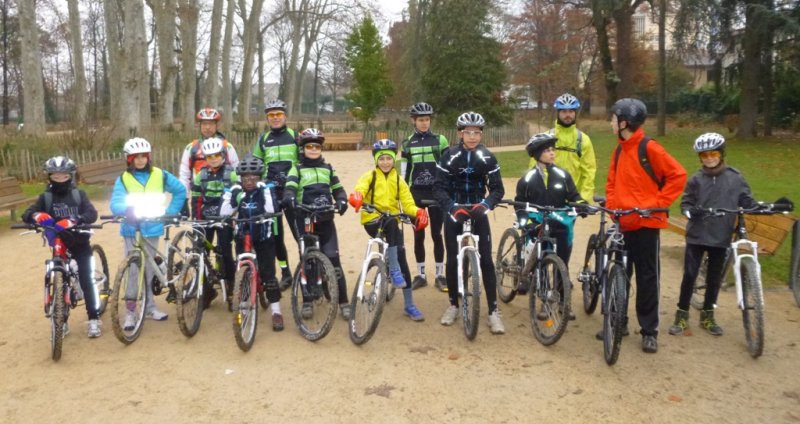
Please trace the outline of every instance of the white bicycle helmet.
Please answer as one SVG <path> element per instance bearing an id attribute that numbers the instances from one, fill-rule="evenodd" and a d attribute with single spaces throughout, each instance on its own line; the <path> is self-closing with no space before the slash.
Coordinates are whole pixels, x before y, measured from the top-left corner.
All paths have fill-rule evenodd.
<path id="1" fill-rule="evenodd" d="M 693 148 L 696 153 L 700 153 L 710 151 L 720 150 L 724 150 L 725 146 L 725 138 L 721 135 L 717 133 L 711 132 L 700 135 L 695 141 Z"/>
<path id="2" fill-rule="evenodd" d="M 151 144 L 146 140 L 140 137 L 136 137 L 128 140 L 124 145 L 123 150 L 126 155 L 133 155 L 145 153 L 151 153 Z"/>
<path id="3" fill-rule="evenodd" d="M 202 151 L 205 156 L 219 153 L 225 155 L 224 141 L 218 137 L 212 137 L 207 139 L 202 142 Z"/>
<path id="4" fill-rule="evenodd" d="M 195 118 L 197 122 L 206 121 L 210 121 L 219 122 L 221 119 L 221 115 L 216 109 L 210 108 L 203 108 L 197 113 Z"/>
<path id="5" fill-rule="evenodd" d="M 485 121 L 483 117 L 479 113 L 473 112 L 467 112 L 460 115 L 457 119 L 457 129 L 461 130 L 468 126 L 473 127 L 478 127 L 483 129 L 485 125 Z"/>

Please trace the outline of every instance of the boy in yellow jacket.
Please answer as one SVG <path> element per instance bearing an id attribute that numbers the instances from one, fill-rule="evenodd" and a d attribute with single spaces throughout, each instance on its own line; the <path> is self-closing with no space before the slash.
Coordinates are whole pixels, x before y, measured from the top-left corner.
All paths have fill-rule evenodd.
<path id="1" fill-rule="evenodd" d="M 394 166 L 397 153 L 397 145 L 393 140 L 383 139 L 373 143 L 372 152 L 377 168 L 362 174 L 348 200 L 358 213 L 364 201 L 381 211 L 391 213 L 403 213 L 416 217 L 415 232 L 424 229 L 428 223 L 428 215 L 425 209 L 417 207 L 406 182 L 401 178 Z M 423 321 L 424 317 L 414 304 L 411 285 L 411 280 L 405 252 L 403 235 L 396 220 L 384 226 L 388 247 L 386 253 L 389 272 L 393 285 L 403 288 L 404 302 L 404 313 L 415 321 Z M 361 214 L 361 222 L 370 236 L 375 237 L 379 229 L 379 213 L 363 210 Z"/>

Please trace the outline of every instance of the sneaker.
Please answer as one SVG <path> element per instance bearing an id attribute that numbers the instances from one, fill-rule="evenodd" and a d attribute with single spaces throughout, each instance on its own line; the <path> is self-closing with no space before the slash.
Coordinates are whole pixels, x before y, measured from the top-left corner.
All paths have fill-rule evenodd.
<path id="1" fill-rule="evenodd" d="M 272 327 L 273 331 L 277 331 L 275 332 L 282 331 L 284 328 L 284 323 L 282 315 L 279 313 L 274 313 L 276 314 L 272 314 Z"/>
<path id="2" fill-rule="evenodd" d="M 342 319 L 347 321 L 351 318 L 352 312 L 352 308 L 350 304 L 349 303 L 347 304 L 340 304 L 340 308 Z"/>
<path id="3" fill-rule="evenodd" d="M 669 327 L 668 332 L 671 335 L 683 335 L 684 331 L 688 326 L 687 321 L 689 317 L 689 312 L 679 309 L 677 309 L 673 325 Z"/>
<path id="4" fill-rule="evenodd" d="M 406 286 L 406 282 L 402 274 L 402 271 L 398 268 L 390 268 L 389 272 L 392 283 L 395 288 L 403 288 Z"/>
<path id="5" fill-rule="evenodd" d="M 505 329 L 503 323 L 501 319 L 500 310 L 496 310 L 488 316 L 488 323 L 490 330 L 492 334 L 505 334 Z"/>
<path id="6" fill-rule="evenodd" d="M 404 313 L 413 321 L 424 321 L 425 318 L 415 305 L 411 305 L 409 306 L 404 308 Z"/>
<path id="7" fill-rule="evenodd" d="M 95 338 L 100 337 L 101 333 L 100 322 L 98 319 L 91 319 L 93 320 L 89 320 L 87 333 L 89 338 Z"/>
<path id="8" fill-rule="evenodd" d="M 303 303 L 301 309 L 301 317 L 304 319 L 308 319 L 312 318 L 313 314 L 313 307 L 311 303 Z"/>
<path id="9" fill-rule="evenodd" d="M 597 340 L 603 341 L 603 331 L 602 329 L 598 332 L 597 332 L 595 336 Z M 622 335 L 623 337 L 628 336 L 630 335 L 629 330 L 627 326 L 625 326 L 623 330 Z"/>
<path id="10" fill-rule="evenodd" d="M 652 335 L 644 335 L 642 341 L 642 350 L 646 353 L 656 353 L 658 349 L 656 336 Z"/>
<path id="11" fill-rule="evenodd" d="M 448 292 L 448 289 L 446 280 L 445 276 L 441 275 L 437 275 L 435 279 L 435 287 L 442 292 Z"/>
<path id="12" fill-rule="evenodd" d="M 708 331 L 711 335 L 718 336 L 723 335 L 723 330 L 715 321 L 714 314 L 714 310 L 703 310 L 700 314 L 700 323 L 701 327 Z"/>
<path id="13" fill-rule="evenodd" d="M 133 331 L 136 325 L 136 317 L 134 312 L 129 310 L 126 314 L 123 326 L 123 330 L 126 331 Z"/>
<path id="14" fill-rule="evenodd" d="M 147 312 L 146 311 L 145 317 L 156 321 L 164 321 L 168 319 L 168 314 L 165 313 L 155 308 L 154 308 Z"/>
<path id="15" fill-rule="evenodd" d="M 282 268 L 282 275 L 281 279 L 279 283 L 279 290 L 284 291 L 291 287 L 292 281 L 292 275 L 288 268 Z"/>
<path id="16" fill-rule="evenodd" d="M 452 324 L 456 321 L 458 314 L 458 307 L 454 305 L 450 305 L 446 310 L 442 316 L 440 320 L 440 324 L 446 326 L 454 325 Z"/>
<path id="17" fill-rule="evenodd" d="M 427 286 L 427 281 L 424 275 L 418 275 L 413 279 L 412 284 L 412 289 L 414 290 Z"/>

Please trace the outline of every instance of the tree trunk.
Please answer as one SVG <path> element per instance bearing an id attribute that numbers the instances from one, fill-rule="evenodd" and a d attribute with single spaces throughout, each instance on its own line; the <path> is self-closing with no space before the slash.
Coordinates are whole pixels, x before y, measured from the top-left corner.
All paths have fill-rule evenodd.
<path id="1" fill-rule="evenodd" d="M 104 0 L 104 19 L 106 23 L 118 23 L 104 25 L 106 30 L 107 55 L 104 59 L 104 79 L 106 87 L 104 99 L 109 111 L 108 117 L 114 126 L 114 133 L 119 136 L 127 136 L 125 128 L 121 126 L 122 94 L 122 79 L 124 74 L 123 69 L 125 65 L 126 57 L 122 55 L 122 28 L 119 24 L 123 22 L 123 15 L 120 2 L 113 0 Z"/>
<path id="2" fill-rule="evenodd" d="M 762 26 L 762 48 L 760 49 L 762 54 L 762 66 L 761 73 L 762 77 L 760 78 L 763 95 L 763 109 L 762 113 L 764 125 L 764 136 L 772 136 L 772 130 L 773 96 L 774 92 L 773 79 L 773 55 L 774 41 L 773 43 L 774 31 L 768 25 Z M 771 11 L 774 6 L 773 1 L 767 0 L 767 6 Z"/>
<path id="3" fill-rule="evenodd" d="M 666 12 L 667 8 L 666 4 L 667 0 L 659 0 L 659 43 L 658 84 L 658 104 L 657 127 L 657 135 L 662 136 L 666 134 L 666 72 L 667 68 L 666 61 Z"/>
<path id="4" fill-rule="evenodd" d="M 221 33 L 223 10 L 223 0 L 214 0 L 211 18 L 211 35 L 208 59 L 208 74 L 205 86 L 203 92 L 204 94 L 202 104 L 212 107 L 218 108 L 220 104 L 219 97 L 219 79 L 220 45 L 220 39 L 219 34 Z"/>
<path id="5" fill-rule="evenodd" d="M 44 89 L 42 77 L 42 70 L 39 49 L 39 33 L 36 18 L 35 6 L 33 1 L 20 1 L 18 5 L 20 38 L 22 46 L 28 46 L 28 48 L 22 48 L 20 54 L 24 102 L 23 106 L 24 122 L 24 133 L 36 136 L 46 136 L 46 128 L 44 98 Z"/>
<path id="6" fill-rule="evenodd" d="M 74 77 L 74 83 L 71 109 L 74 114 L 73 119 L 77 128 L 83 127 L 86 121 L 87 112 L 86 78 L 83 55 L 83 49 L 81 33 L 80 12 L 79 14 L 78 0 L 68 0 L 70 34 L 72 46 L 72 58 Z"/>
<path id="7" fill-rule="evenodd" d="M 290 49 L 289 60 L 286 69 L 285 100 L 290 113 L 296 112 L 298 108 L 298 102 L 296 96 L 296 89 L 300 75 L 298 75 L 298 64 L 300 52 L 300 44 L 302 40 L 303 30 L 306 23 L 306 13 L 308 0 L 301 0 L 299 5 L 293 0 L 290 2 L 287 0 L 285 3 L 287 17 L 290 22 L 292 30 L 290 41 Z"/>
<path id="8" fill-rule="evenodd" d="M 751 8 L 747 8 L 745 30 L 743 41 L 743 53 L 740 104 L 739 102 L 740 113 L 739 126 L 737 132 L 738 137 L 744 138 L 756 136 L 756 123 L 758 112 L 760 68 L 761 64 L 761 45 L 759 21 Z"/>
<path id="9" fill-rule="evenodd" d="M 256 47 L 256 37 L 260 32 L 260 17 L 263 4 L 263 0 L 253 0 L 253 6 L 246 22 L 243 34 L 244 42 L 244 53 L 242 71 L 242 81 L 240 89 L 238 108 L 238 118 L 239 122 L 248 122 L 251 99 L 251 79 L 253 75 L 253 63 Z"/>
<path id="10" fill-rule="evenodd" d="M 197 29 L 199 13 L 199 8 L 196 0 L 180 0 L 178 8 L 178 16 L 180 20 L 179 26 L 181 47 L 181 62 L 182 102 L 181 115 L 184 130 L 188 130 L 193 127 L 196 110 L 195 98 L 197 87 L 196 81 L 197 37 Z"/>
<path id="11" fill-rule="evenodd" d="M 122 46 L 124 54 L 119 57 L 121 61 L 120 66 L 112 63 L 112 67 L 117 66 L 122 69 L 121 99 L 119 99 L 120 113 L 117 129 L 120 133 L 130 136 L 139 133 L 143 126 L 143 109 L 142 104 L 146 101 L 149 108 L 149 99 L 142 98 L 148 87 L 146 71 L 146 35 L 144 21 L 144 3 L 139 1 L 129 1 L 124 3 L 124 12 Z"/>
<path id="12" fill-rule="evenodd" d="M 607 30 L 609 22 L 608 18 L 604 16 L 603 11 L 600 9 L 599 0 L 592 1 L 592 25 L 595 29 L 597 34 L 598 49 L 606 95 L 606 110 L 609 110 L 617 98 L 617 91 L 618 77 L 615 72 L 609 42 L 609 38 Z"/>
<path id="13" fill-rule="evenodd" d="M 632 35 L 632 15 L 633 11 L 628 8 L 624 7 L 613 11 L 613 17 L 616 29 L 616 73 L 619 79 L 619 82 L 616 88 L 618 97 L 622 98 L 631 97 L 633 87 L 632 83 L 634 70 L 631 65 Z"/>
<path id="14" fill-rule="evenodd" d="M 157 40 L 159 63 L 159 68 L 161 79 L 160 86 L 161 90 L 158 105 L 158 125 L 163 128 L 170 127 L 174 121 L 174 105 L 176 93 L 176 81 L 178 70 L 175 48 L 177 5 L 176 0 L 153 0 L 148 3 L 152 7 L 157 30 Z"/>
<path id="15" fill-rule="evenodd" d="M 230 71 L 230 62 L 233 28 L 233 24 L 235 0 L 227 0 L 226 24 L 223 44 L 222 59 L 222 87 L 221 100 L 219 103 L 223 109 L 222 114 L 225 128 L 230 128 L 233 122 L 232 91 L 232 85 Z"/>
<path id="16" fill-rule="evenodd" d="M 257 39 L 257 44 L 258 72 L 257 76 L 258 86 L 258 97 L 256 101 L 259 105 L 263 104 L 265 100 L 265 76 L 264 67 L 265 63 L 264 56 L 264 48 L 263 37 L 259 36 Z"/>

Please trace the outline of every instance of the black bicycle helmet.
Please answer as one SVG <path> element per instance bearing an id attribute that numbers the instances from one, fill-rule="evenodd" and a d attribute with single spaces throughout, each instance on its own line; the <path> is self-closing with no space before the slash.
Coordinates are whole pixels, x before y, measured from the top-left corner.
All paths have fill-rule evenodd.
<path id="1" fill-rule="evenodd" d="M 240 161 L 237 167 L 236 171 L 239 176 L 249 174 L 263 175 L 265 170 L 264 162 L 261 159 L 250 154 L 249 154 Z"/>
<path id="2" fill-rule="evenodd" d="M 614 103 L 614 104 L 611 108 L 611 113 L 617 116 L 617 122 L 626 121 L 629 130 L 634 131 L 636 130 L 646 121 L 647 111 L 645 104 L 641 100 L 630 98 L 623 98 Z"/>
<path id="3" fill-rule="evenodd" d="M 526 150 L 529 156 L 534 158 L 538 160 L 538 159 L 541 154 L 541 152 L 550 147 L 554 147 L 558 139 L 555 136 L 548 133 L 540 133 L 532 136 L 527 143 Z"/>
<path id="4" fill-rule="evenodd" d="M 268 112 L 272 110 L 280 110 L 284 112 L 286 112 L 287 107 L 285 103 L 281 100 L 277 99 L 270 101 L 266 103 L 264 111 Z"/>
<path id="5" fill-rule="evenodd" d="M 412 117 L 421 116 L 429 116 L 433 115 L 434 111 L 431 105 L 424 102 L 420 102 L 415 104 L 410 107 L 409 112 Z"/>
<path id="6" fill-rule="evenodd" d="M 457 119 L 457 129 L 461 130 L 468 126 L 473 127 L 478 127 L 483 129 L 485 125 L 485 121 L 483 117 L 479 113 L 473 112 L 467 112 L 460 115 Z"/>
<path id="7" fill-rule="evenodd" d="M 323 146 L 325 139 L 324 134 L 319 130 L 315 128 L 307 128 L 299 134 L 297 139 L 298 145 L 302 147 L 306 144 L 311 143 L 317 143 Z"/>
<path id="8" fill-rule="evenodd" d="M 48 174 L 57 173 L 68 173 L 73 175 L 77 171 L 77 167 L 74 161 L 65 156 L 56 156 L 51 158 L 46 161 L 43 167 L 44 171 Z"/>

